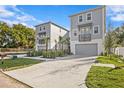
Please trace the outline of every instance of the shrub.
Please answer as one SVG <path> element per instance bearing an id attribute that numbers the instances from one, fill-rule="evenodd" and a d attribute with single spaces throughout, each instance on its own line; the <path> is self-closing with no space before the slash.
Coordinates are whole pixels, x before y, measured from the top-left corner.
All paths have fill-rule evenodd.
<path id="1" fill-rule="evenodd" d="M 100 55 L 100 56 L 104 56 L 104 55 L 103 51 Z"/>
<path id="2" fill-rule="evenodd" d="M 34 51 L 29 51 L 27 54 L 27 56 L 31 57 L 40 56 L 42 55 L 42 51 L 38 51 L 32 50 Z"/>
<path id="3" fill-rule="evenodd" d="M 47 52 L 45 51 L 43 51 L 42 56 L 45 58 L 47 58 Z"/>
<path id="4" fill-rule="evenodd" d="M 56 51 L 56 56 L 59 57 L 63 57 L 65 55 L 64 51 L 60 50 L 58 51 Z"/>
<path id="5" fill-rule="evenodd" d="M 55 58 L 55 51 L 43 51 L 42 55 L 43 55 L 44 58 Z"/>
<path id="6" fill-rule="evenodd" d="M 61 57 L 65 56 L 65 55 L 64 51 L 60 50 L 56 51 L 48 50 L 50 51 L 43 51 L 42 54 L 44 58 L 52 58 Z"/>

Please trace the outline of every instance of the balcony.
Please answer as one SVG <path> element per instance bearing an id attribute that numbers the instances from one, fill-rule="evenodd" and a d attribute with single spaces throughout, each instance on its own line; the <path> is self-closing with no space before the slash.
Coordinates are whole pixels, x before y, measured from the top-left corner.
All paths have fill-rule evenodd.
<path id="1" fill-rule="evenodd" d="M 91 41 L 91 34 L 80 34 L 79 37 L 79 42 L 90 41 Z"/>
<path id="2" fill-rule="evenodd" d="M 40 37 L 42 37 L 46 36 L 46 32 L 44 32 L 36 34 Z"/>

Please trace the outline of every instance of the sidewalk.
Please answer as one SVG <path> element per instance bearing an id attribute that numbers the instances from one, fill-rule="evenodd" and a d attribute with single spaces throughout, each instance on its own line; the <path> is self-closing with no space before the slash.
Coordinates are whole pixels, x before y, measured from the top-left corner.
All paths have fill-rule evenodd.
<path id="1" fill-rule="evenodd" d="M 97 56 L 89 57 L 84 57 L 72 55 L 64 57 L 56 57 L 55 59 L 49 58 L 42 58 L 42 56 L 34 57 L 23 57 L 25 58 L 34 59 L 42 61 L 47 61 L 45 62 L 53 61 L 66 60 L 80 60 L 85 61 L 90 60 L 94 60 L 98 57 Z"/>
<path id="2" fill-rule="evenodd" d="M 96 66 L 107 67 L 115 68 L 115 65 L 113 64 L 106 64 L 98 63 L 94 63 L 93 66 Z"/>

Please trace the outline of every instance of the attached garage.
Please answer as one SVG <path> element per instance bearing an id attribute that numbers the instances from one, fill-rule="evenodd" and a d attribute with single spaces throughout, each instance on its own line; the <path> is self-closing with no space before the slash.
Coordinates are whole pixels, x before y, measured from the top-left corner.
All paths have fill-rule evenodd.
<path id="1" fill-rule="evenodd" d="M 97 44 L 76 44 L 75 47 L 75 54 L 78 55 L 82 55 L 84 57 L 97 56 L 98 54 L 98 48 Z"/>

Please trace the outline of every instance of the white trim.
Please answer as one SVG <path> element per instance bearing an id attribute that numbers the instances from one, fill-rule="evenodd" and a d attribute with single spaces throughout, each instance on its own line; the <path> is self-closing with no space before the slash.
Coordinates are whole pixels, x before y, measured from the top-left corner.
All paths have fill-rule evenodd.
<path id="1" fill-rule="evenodd" d="M 83 42 L 71 41 L 71 51 L 74 55 L 76 50 L 75 49 L 75 45 L 78 44 L 92 44 L 97 43 L 98 45 L 98 55 L 100 55 L 103 51 L 104 49 L 103 44 L 103 40 L 101 39 L 94 39 L 91 41 L 87 42 Z"/>
<path id="2" fill-rule="evenodd" d="M 93 28 L 93 34 L 96 35 L 100 34 L 100 26 L 98 25 L 94 25 Z M 98 33 L 94 33 L 94 28 L 97 27 L 98 27 Z"/>
<path id="3" fill-rule="evenodd" d="M 78 23 L 82 23 L 84 18 L 84 14 L 80 14 L 79 16 L 78 14 Z M 79 17 L 82 16 L 82 22 L 79 22 Z"/>
<path id="4" fill-rule="evenodd" d="M 77 37 L 78 36 L 78 29 L 72 29 L 71 34 L 72 36 Z M 76 36 L 74 35 L 75 32 L 77 34 Z M 73 35 L 72 34 L 73 34 Z"/>
<path id="5" fill-rule="evenodd" d="M 88 22 L 92 21 L 92 12 L 88 12 L 87 14 L 86 12 L 86 22 Z M 87 15 L 90 14 L 91 14 L 91 20 L 87 20 Z"/>

